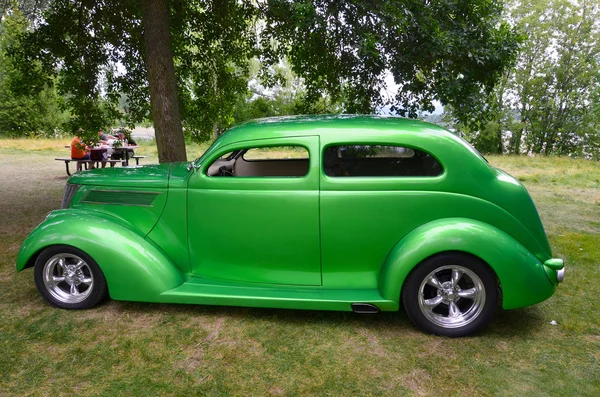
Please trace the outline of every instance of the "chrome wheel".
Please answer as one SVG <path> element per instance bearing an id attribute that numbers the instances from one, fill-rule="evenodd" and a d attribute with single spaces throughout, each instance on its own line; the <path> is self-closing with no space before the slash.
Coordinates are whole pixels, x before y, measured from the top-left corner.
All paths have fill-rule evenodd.
<path id="1" fill-rule="evenodd" d="M 465 326 L 473 321 L 481 314 L 486 302 L 486 291 L 483 283 L 479 276 L 469 269 L 458 265 L 439 267 L 428 274 L 421 283 L 418 292 L 418 303 L 420 311 L 431 323 L 444 328 L 457 328 Z"/>
<path id="2" fill-rule="evenodd" d="M 75 254 L 67 253 L 54 255 L 44 263 L 42 274 L 43 283 L 49 294 L 58 301 L 64 303 L 71 304 L 83 302 L 92 293 L 94 285 L 94 279 L 92 271 L 89 265 L 81 258 Z"/>

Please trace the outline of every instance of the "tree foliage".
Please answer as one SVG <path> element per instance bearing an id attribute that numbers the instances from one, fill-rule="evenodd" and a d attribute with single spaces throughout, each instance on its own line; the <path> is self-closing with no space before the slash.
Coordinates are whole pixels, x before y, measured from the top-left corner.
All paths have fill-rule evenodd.
<path id="1" fill-rule="evenodd" d="M 15 9 L 18 9 L 24 17 L 26 17 L 30 21 L 34 21 L 40 15 L 42 11 L 46 9 L 51 0 L 0 0 L 0 15 L 6 15 Z"/>
<path id="2" fill-rule="evenodd" d="M 526 48 L 511 83 L 510 92 L 518 93 L 519 101 L 517 105 L 520 112 L 520 126 L 511 143 L 512 153 L 526 152 L 550 154 L 570 154 L 579 155 L 595 153 L 599 155 L 600 144 L 599 140 L 600 114 L 590 111 L 590 104 L 597 103 L 594 99 L 600 85 L 600 4 L 586 0 L 575 2 L 564 0 L 540 1 L 537 6 L 545 9 L 538 18 L 532 17 L 531 12 L 523 11 L 523 4 L 518 4 L 514 11 L 517 16 L 523 15 L 522 26 L 530 31 L 530 44 Z"/>
<path id="3" fill-rule="evenodd" d="M 261 40 L 266 50 L 265 58 L 272 62 L 285 55 L 290 59 L 294 72 L 305 79 L 307 87 L 306 111 L 325 94 L 342 102 L 344 111 L 354 113 L 371 113 L 382 106 L 390 106 L 392 111 L 405 116 L 416 117 L 420 110 L 433 111 L 435 100 L 454 107 L 456 118 L 467 124 L 486 111 L 486 97 L 516 56 L 518 45 L 518 37 L 507 24 L 501 21 L 501 2 L 485 0 L 465 1 L 441 0 L 424 2 L 420 0 L 378 1 L 267 0 L 263 7 L 266 24 Z M 395 96 L 388 97 L 383 93 L 386 89 L 385 77 L 390 71 L 399 88 Z"/>
<path id="4" fill-rule="evenodd" d="M 255 23 L 259 13 L 253 2 L 229 0 L 221 1 L 195 1 L 178 3 L 174 13 L 175 20 L 173 26 L 176 63 L 184 114 L 184 127 L 198 140 L 205 140 L 234 121 L 233 115 L 239 98 L 247 96 L 250 60 L 258 54 L 255 30 Z"/>
<path id="5" fill-rule="evenodd" d="M 502 3 L 492 0 L 455 1 L 451 0 L 422 1 L 418 0 L 374 1 L 268 0 L 260 3 L 253 0 L 171 0 L 169 20 L 174 64 L 183 124 L 187 132 L 199 140 L 205 139 L 234 121 L 235 109 L 245 97 L 255 108 L 250 115 L 284 111 L 271 98 L 260 100 L 247 94 L 250 59 L 258 58 L 263 66 L 260 78 L 270 87 L 282 81 L 273 68 L 286 58 L 305 87 L 293 104 L 293 112 L 319 112 L 330 110 L 359 113 L 370 113 L 386 105 L 399 114 L 414 117 L 422 110 L 432 110 L 434 101 L 453 106 L 456 117 L 464 123 L 471 123 L 489 110 L 487 96 L 515 58 L 519 38 L 501 18 Z M 55 79 L 73 116 L 69 122 L 72 132 L 82 128 L 91 134 L 118 116 L 118 103 L 123 94 L 127 99 L 127 117 L 131 124 L 152 116 L 149 105 L 149 88 L 142 7 L 138 0 L 53 0 L 14 53 L 22 66 L 38 62 L 43 68 L 29 72 L 28 86 L 37 87 Z M 391 73 L 399 89 L 393 96 L 386 95 L 386 77 Z"/>
<path id="6" fill-rule="evenodd" d="M 23 67 L 32 62 L 41 62 L 50 75 L 58 79 L 60 92 L 65 95 L 67 105 L 73 115 L 69 125 L 72 132 L 83 128 L 91 138 L 99 128 L 105 127 L 119 117 L 118 106 L 122 93 L 127 97 L 126 112 L 128 123 L 132 125 L 151 117 L 147 63 L 145 58 L 143 17 L 139 1 L 130 0 L 120 1 L 110 0 L 94 1 L 56 0 L 49 5 L 38 25 L 15 49 L 16 59 L 20 60 Z M 172 38 L 172 47 L 184 125 L 188 132 L 200 140 L 209 137 L 215 123 L 226 123 L 231 119 L 237 96 L 246 91 L 248 59 L 253 56 L 256 49 L 254 37 L 250 29 L 256 9 L 252 5 L 232 0 L 220 1 L 181 1 L 170 1 L 171 9 L 170 23 Z M 39 75 L 29 81 L 29 87 L 48 81 L 48 76 Z"/>
<path id="7" fill-rule="evenodd" d="M 459 125 L 459 129 L 482 151 L 496 153 L 529 153 L 554 154 L 600 158 L 600 64 L 600 5 L 597 1 L 539 0 L 526 2 L 514 0 L 507 6 L 507 16 L 526 37 L 515 67 L 503 78 L 494 91 L 494 111 L 490 122 L 481 124 L 478 129 L 470 129 Z"/>
<path id="8" fill-rule="evenodd" d="M 19 136 L 52 135 L 59 131 L 65 120 L 65 115 L 61 109 L 62 98 L 58 94 L 52 84 L 42 84 L 36 91 L 27 91 L 21 84 L 29 75 L 15 65 L 12 57 L 8 56 L 7 50 L 17 43 L 28 27 L 30 23 L 23 13 L 17 7 L 6 10 L 0 26 L 0 134 L 7 136 Z M 30 71 L 40 67 L 36 64 L 31 64 Z"/>
<path id="9" fill-rule="evenodd" d="M 233 117 L 233 123 L 239 123 L 251 119 L 267 117 L 301 114 L 305 106 L 306 87 L 303 79 L 299 77 L 293 72 L 287 58 L 274 65 L 266 66 L 254 58 L 250 64 L 250 71 L 247 95 L 240 96 L 235 106 Z M 311 113 L 315 114 L 332 113 L 341 113 L 341 103 L 331 101 L 327 95 L 321 98 L 319 102 L 313 104 Z M 266 74 L 270 77 L 271 85 L 262 85 L 260 76 Z"/>

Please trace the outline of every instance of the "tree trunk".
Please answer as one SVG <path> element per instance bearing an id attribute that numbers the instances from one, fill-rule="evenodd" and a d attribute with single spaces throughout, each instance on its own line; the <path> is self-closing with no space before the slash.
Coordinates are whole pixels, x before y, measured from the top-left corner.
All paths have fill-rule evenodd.
<path id="1" fill-rule="evenodd" d="M 171 37 L 169 28 L 170 20 L 169 0 L 141 0 L 143 15 L 144 37 L 152 113 L 159 159 L 159 163 L 181 161 L 186 161 L 186 151 L 180 111 L 176 77 L 171 46 Z"/>
<path id="2" fill-rule="evenodd" d="M 521 126 L 519 130 L 515 132 L 515 134 L 512 139 L 510 153 L 518 155 L 522 154 L 520 152 L 522 137 L 524 129 L 524 125 L 520 122 Z"/>

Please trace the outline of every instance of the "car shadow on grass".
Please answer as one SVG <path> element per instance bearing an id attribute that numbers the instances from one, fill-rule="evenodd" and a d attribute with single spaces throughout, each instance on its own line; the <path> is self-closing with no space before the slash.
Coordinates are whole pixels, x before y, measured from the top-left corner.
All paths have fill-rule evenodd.
<path id="1" fill-rule="evenodd" d="M 413 324 L 403 309 L 395 312 L 382 312 L 375 314 L 360 314 L 349 312 L 260 308 L 219 306 L 160 304 L 113 301 L 109 306 L 114 306 L 117 311 L 129 314 L 164 315 L 180 317 L 197 316 L 204 316 L 227 317 L 238 320 L 267 320 L 287 325 L 296 324 L 300 326 L 310 325 L 327 327 L 340 325 L 352 327 L 373 327 L 377 329 L 388 329 L 401 334 L 408 332 L 420 332 Z M 536 306 L 521 309 L 506 311 L 499 309 L 491 323 L 480 335 L 499 337 L 527 337 L 545 324 Z"/>
<path id="2" fill-rule="evenodd" d="M 94 317 L 109 313 L 113 319 L 148 316 L 159 322 L 164 318 L 183 323 L 194 317 L 223 317 L 238 321 L 265 321 L 287 325 L 330 327 L 342 326 L 369 328 L 384 330 L 398 334 L 419 332 L 414 326 L 403 309 L 396 312 L 382 312 L 375 314 L 360 314 L 348 312 L 240 307 L 200 305 L 168 304 L 117 301 L 110 300 L 88 311 Z M 490 325 L 478 335 L 493 336 L 503 338 L 514 337 L 525 338 L 535 333 L 549 322 L 543 317 L 541 309 L 536 305 L 527 308 L 505 311 L 499 309 Z M 54 308 L 42 300 L 33 284 L 21 279 L 17 288 L 12 291 L 10 299 L 4 299 L 13 304 L 35 307 L 38 315 L 47 310 L 62 310 Z"/>

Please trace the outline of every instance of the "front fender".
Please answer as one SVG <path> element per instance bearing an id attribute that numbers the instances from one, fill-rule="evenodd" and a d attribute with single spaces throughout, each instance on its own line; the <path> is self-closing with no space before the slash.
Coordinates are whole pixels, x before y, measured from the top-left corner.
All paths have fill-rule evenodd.
<path id="1" fill-rule="evenodd" d="M 414 230 L 397 243 L 386 259 L 380 276 L 379 285 L 380 293 L 384 299 L 398 301 L 404 281 L 413 268 L 428 257 L 442 252 L 459 251 L 471 254 L 485 261 L 495 272 L 501 285 L 503 300 L 502 305 L 505 310 L 523 307 L 543 301 L 552 295 L 556 288 L 550 280 L 542 263 L 514 239 L 502 231 L 486 223 L 464 218 L 448 218 L 427 223 Z"/>
<path id="2" fill-rule="evenodd" d="M 159 300 L 159 295 L 182 284 L 185 280 L 184 276 L 162 251 L 140 233 L 129 227 L 123 222 L 106 214 L 88 210 L 77 209 L 55 210 L 37 227 L 32 231 L 23 244 L 17 257 L 17 272 L 27 267 L 32 266 L 39 253 L 46 247 L 59 244 L 72 246 L 85 252 L 95 260 L 103 272 L 108 285 L 110 297 L 116 300 L 147 301 L 151 302 Z"/>

